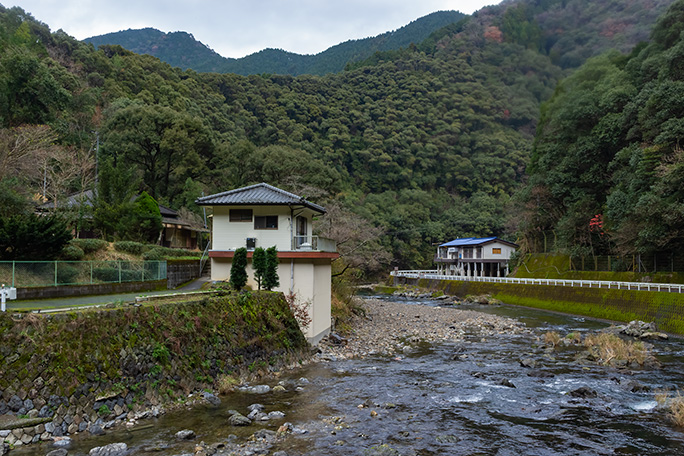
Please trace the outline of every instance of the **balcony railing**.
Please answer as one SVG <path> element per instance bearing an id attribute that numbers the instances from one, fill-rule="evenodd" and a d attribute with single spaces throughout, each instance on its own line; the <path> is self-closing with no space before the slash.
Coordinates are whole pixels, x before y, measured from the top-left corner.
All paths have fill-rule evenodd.
<path id="1" fill-rule="evenodd" d="M 335 241 L 317 236 L 294 236 L 293 241 L 295 251 L 296 250 L 305 250 L 325 252 L 336 252 L 337 249 Z"/>

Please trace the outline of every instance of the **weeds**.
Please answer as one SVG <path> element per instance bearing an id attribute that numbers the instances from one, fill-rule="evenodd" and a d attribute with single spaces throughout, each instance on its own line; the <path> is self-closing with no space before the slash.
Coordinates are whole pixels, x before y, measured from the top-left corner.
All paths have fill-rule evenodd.
<path id="1" fill-rule="evenodd" d="M 217 382 L 218 384 L 218 392 L 221 394 L 226 394 L 233 391 L 238 384 L 239 386 L 240 380 L 231 375 L 225 374 L 219 377 Z"/>
<path id="2" fill-rule="evenodd" d="M 614 334 L 604 333 L 599 334 L 589 335 L 585 338 L 584 344 L 589 350 L 599 364 L 608 365 L 624 362 L 629 364 L 633 363 L 644 365 L 646 361 L 652 359 L 652 354 L 651 356 L 643 342 L 639 341 L 626 341 Z"/>
<path id="3" fill-rule="evenodd" d="M 544 343 L 548 346 L 549 345 L 553 347 L 551 348 L 556 348 L 560 342 L 561 341 L 561 337 L 559 333 L 554 331 L 549 331 L 544 334 L 543 339 Z"/>
<path id="4" fill-rule="evenodd" d="M 684 397 L 678 389 L 675 394 L 671 397 L 669 391 L 660 391 L 656 392 L 655 398 L 659 405 L 666 408 L 668 412 L 668 417 L 672 423 L 679 427 L 684 427 Z"/>

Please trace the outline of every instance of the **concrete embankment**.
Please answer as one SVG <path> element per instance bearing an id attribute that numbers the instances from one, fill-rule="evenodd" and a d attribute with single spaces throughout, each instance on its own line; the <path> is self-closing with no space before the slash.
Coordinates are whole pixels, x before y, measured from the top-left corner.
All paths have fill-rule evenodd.
<path id="1" fill-rule="evenodd" d="M 463 297 L 470 295 L 489 294 L 505 303 L 623 322 L 634 320 L 652 321 L 656 323 L 659 330 L 677 334 L 684 334 L 684 295 L 679 293 L 591 288 L 578 288 L 558 286 L 440 280 L 428 279 L 410 279 L 401 277 L 396 279 L 400 283 L 414 285 L 434 291 L 440 291 L 446 294 Z"/>
<path id="2" fill-rule="evenodd" d="M 273 371 L 308 354 L 308 346 L 282 294 L 266 292 L 250 293 L 217 295 L 194 302 L 160 305 L 128 306 L 55 315 L 23 314 L 0 314 L 0 414 L 11 418 L 11 426 L 3 427 L 0 419 L 0 439 L 15 445 L 48 440 L 71 433 L 88 431 L 95 434 L 114 423 L 136 416 L 156 406 L 185 402 L 190 393 L 214 389 L 222 375 L 238 376 Z"/>

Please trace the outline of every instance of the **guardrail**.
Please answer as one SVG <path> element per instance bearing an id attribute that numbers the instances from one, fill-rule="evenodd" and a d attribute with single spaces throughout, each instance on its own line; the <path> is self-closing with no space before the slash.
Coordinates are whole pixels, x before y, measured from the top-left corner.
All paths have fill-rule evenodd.
<path id="1" fill-rule="evenodd" d="M 595 288 L 647 291 L 658 291 L 678 293 L 684 292 L 684 284 L 630 282 L 593 281 L 581 280 L 545 279 L 515 278 L 487 277 L 478 277 L 443 275 L 438 274 L 433 270 L 408 270 L 406 271 L 391 271 L 390 276 L 418 279 L 422 278 L 440 280 L 465 281 L 538 285 Z"/>

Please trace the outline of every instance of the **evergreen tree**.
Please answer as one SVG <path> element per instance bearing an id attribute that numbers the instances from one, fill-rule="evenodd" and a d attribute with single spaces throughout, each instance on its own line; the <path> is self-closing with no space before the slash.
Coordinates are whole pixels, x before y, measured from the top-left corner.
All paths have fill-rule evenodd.
<path id="1" fill-rule="evenodd" d="M 269 291 L 279 286 L 279 277 L 277 272 L 278 266 L 278 261 L 277 250 L 275 246 L 270 246 L 266 251 L 266 267 L 265 274 L 263 279 L 264 283 L 264 288 Z"/>
<path id="2" fill-rule="evenodd" d="M 230 286 L 234 289 L 239 291 L 247 284 L 247 275 L 246 271 L 247 261 L 247 249 L 243 247 L 236 250 L 232 262 L 230 274 Z"/>
<path id="3" fill-rule="evenodd" d="M 65 221 L 55 216 L 41 216 L 30 213 L 28 214 L 0 218 L 0 259 L 5 260 L 46 261 L 55 259 L 72 238 Z"/>
<path id="4" fill-rule="evenodd" d="M 260 247 L 256 247 L 253 253 L 252 266 L 254 273 L 255 279 L 257 283 L 259 291 L 261 289 L 262 283 L 266 274 L 267 266 L 267 262 L 266 251 Z"/>

